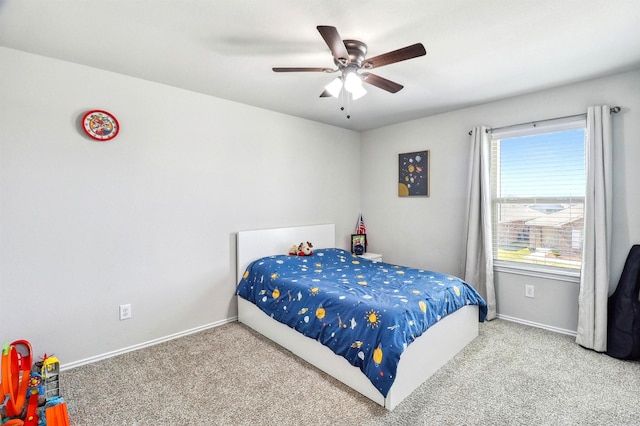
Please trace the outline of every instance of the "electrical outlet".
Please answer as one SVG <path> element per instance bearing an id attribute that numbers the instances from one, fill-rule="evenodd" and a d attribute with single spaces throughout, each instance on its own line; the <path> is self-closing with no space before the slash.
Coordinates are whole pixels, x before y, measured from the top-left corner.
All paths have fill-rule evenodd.
<path id="1" fill-rule="evenodd" d="M 525 285 L 525 297 L 534 298 L 534 286 L 532 285 Z"/>
<path id="2" fill-rule="evenodd" d="M 130 319 L 131 317 L 131 305 L 129 304 L 119 305 L 119 319 L 121 320 Z"/>

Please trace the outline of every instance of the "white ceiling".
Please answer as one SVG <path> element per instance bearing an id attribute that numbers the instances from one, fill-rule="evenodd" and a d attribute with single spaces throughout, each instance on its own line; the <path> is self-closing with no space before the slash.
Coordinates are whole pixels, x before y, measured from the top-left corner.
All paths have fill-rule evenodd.
<path id="1" fill-rule="evenodd" d="M 640 67 L 640 0 L 244 0 L 0 0 L 0 45 L 178 87 L 263 108 L 360 131 L 525 93 Z M 318 97 L 336 74 L 314 73 L 273 73 L 271 67 L 335 67 L 330 52 L 316 28 L 317 24 L 335 26 L 343 39 L 359 39 L 369 46 L 368 58 L 419 42 L 425 45 L 428 55 L 374 69 L 373 73 L 406 86 L 394 95 L 367 84 L 368 95 L 350 104 L 350 120 L 340 108 L 338 99 Z"/>

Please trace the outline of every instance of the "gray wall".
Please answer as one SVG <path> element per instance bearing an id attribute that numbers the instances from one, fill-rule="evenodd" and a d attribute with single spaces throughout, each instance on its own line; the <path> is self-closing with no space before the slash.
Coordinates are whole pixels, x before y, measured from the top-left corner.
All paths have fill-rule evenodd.
<path id="1" fill-rule="evenodd" d="M 189 331 L 222 323 L 236 316 L 234 295 L 235 277 L 235 234 L 238 230 L 335 222 L 338 245 L 345 248 L 361 208 L 367 227 L 371 252 L 383 253 L 385 261 L 461 274 L 462 236 L 469 155 L 468 129 L 480 124 L 498 126 L 582 112 L 588 105 L 602 103 L 624 107 L 614 119 L 614 244 L 611 287 L 615 286 L 630 245 L 640 241 L 640 193 L 634 186 L 640 151 L 640 70 L 421 119 L 360 134 L 166 86 L 0 47 L 0 326 L 3 340 L 30 339 L 37 353 L 54 352 L 64 364 L 77 363 Z M 576 330 L 577 284 L 500 273 L 496 275 L 499 314 L 564 330 Z M 397 198 L 397 153 L 431 149 L 431 198 L 404 199 Z M 88 109 L 108 109 L 120 119 L 121 134 L 109 143 L 92 142 L 78 129 L 78 118 Z M 133 319 L 118 321 L 118 304 L 132 303 Z M 524 299 L 524 284 L 535 284 L 536 299 Z"/>
<path id="2" fill-rule="evenodd" d="M 37 353 L 55 353 L 64 365 L 225 321 L 235 316 L 235 233 L 239 230 L 335 222 L 338 245 L 346 248 L 359 211 L 359 178 L 360 134 L 329 126 L 141 80 L 0 47 L 0 218 L 0 334 L 3 340 L 29 339 Z M 107 144 L 90 140 L 78 127 L 78 119 L 88 109 L 105 109 L 118 116 L 121 133 Z M 132 320 L 118 320 L 118 305 L 132 303 Z"/>
<path id="3" fill-rule="evenodd" d="M 362 183 L 362 211 L 366 222 L 371 251 L 381 253 L 386 261 L 462 275 L 463 234 L 470 149 L 469 130 L 478 125 L 495 127 L 586 112 L 588 105 L 605 104 L 622 106 L 622 112 L 613 117 L 614 129 L 614 211 L 613 247 L 610 289 L 616 285 L 629 249 L 633 243 L 640 243 L 640 192 L 637 188 L 640 146 L 640 70 L 524 95 L 362 133 L 361 175 Z M 499 272 L 496 277 L 498 314 L 564 331 L 576 331 L 578 284 Z M 431 198 L 398 198 L 397 193 L 397 153 L 431 150 Z M 535 286 L 535 299 L 524 298 L 524 287 L 527 283 Z"/>

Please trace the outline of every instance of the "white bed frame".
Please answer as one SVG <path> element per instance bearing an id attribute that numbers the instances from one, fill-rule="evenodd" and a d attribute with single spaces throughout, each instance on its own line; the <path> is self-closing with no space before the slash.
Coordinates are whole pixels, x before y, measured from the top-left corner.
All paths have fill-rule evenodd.
<path id="1" fill-rule="evenodd" d="M 478 306 L 467 306 L 449 315 L 429 329 L 407 347 L 400 359 L 395 380 L 386 398 L 378 391 L 361 371 L 320 343 L 271 318 L 253 304 L 238 296 L 238 320 L 273 341 L 287 349 L 306 361 L 389 410 L 395 407 L 478 335 Z M 315 249 L 335 247 L 335 224 L 325 224 L 299 227 L 246 231 L 237 233 L 237 278 L 239 282 L 249 263 L 259 258 L 276 254 L 286 254 L 292 245 L 305 241 L 310 241 Z"/>

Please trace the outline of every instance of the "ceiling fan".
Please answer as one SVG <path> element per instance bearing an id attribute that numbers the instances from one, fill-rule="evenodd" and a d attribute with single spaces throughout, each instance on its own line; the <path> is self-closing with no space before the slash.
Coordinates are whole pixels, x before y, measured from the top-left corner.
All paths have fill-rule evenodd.
<path id="1" fill-rule="evenodd" d="M 330 50 L 337 68 L 290 68 L 276 67 L 272 68 L 274 72 L 318 72 L 333 73 L 338 72 L 342 74 L 326 86 L 320 97 L 338 97 L 344 88 L 355 100 L 367 93 L 362 84 L 364 82 L 394 94 L 405 86 L 366 71 L 371 69 L 425 55 L 426 51 L 422 44 L 418 43 L 371 58 L 366 58 L 367 44 L 357 40 L 342 40 L 336 28 L 332 26 L 316 26 Z"/>

